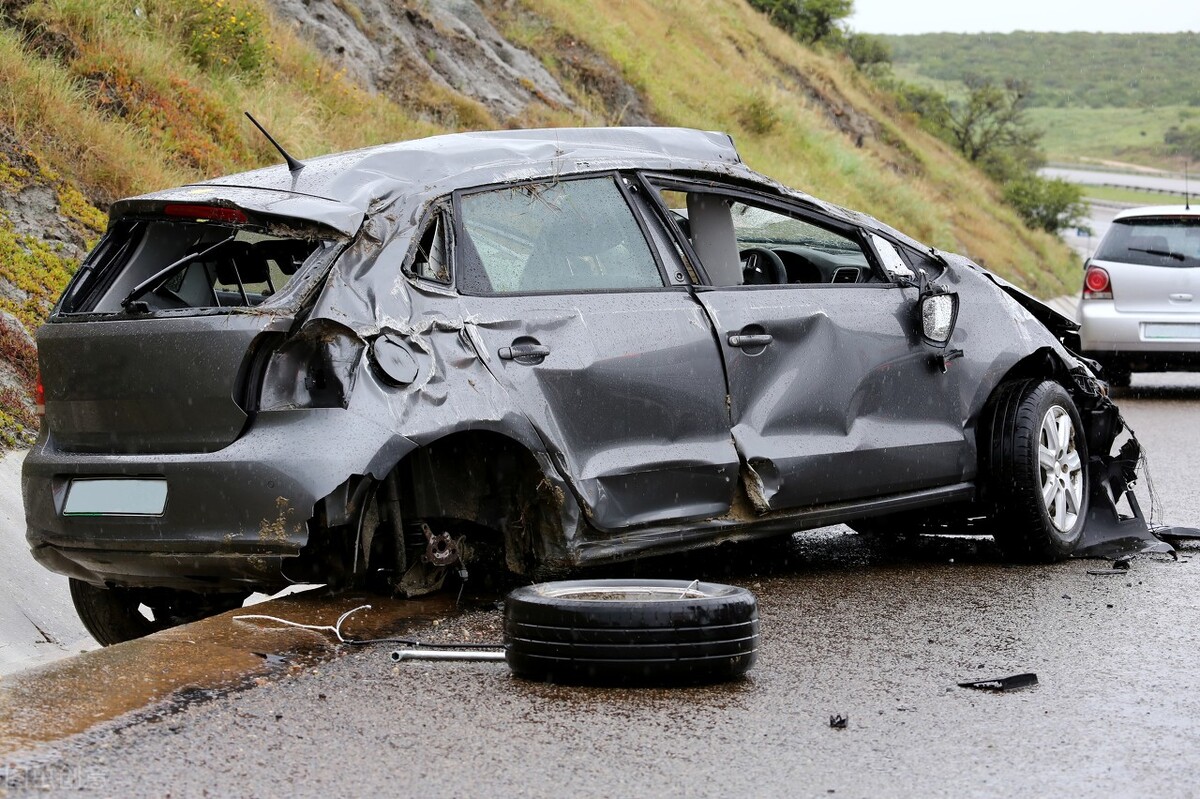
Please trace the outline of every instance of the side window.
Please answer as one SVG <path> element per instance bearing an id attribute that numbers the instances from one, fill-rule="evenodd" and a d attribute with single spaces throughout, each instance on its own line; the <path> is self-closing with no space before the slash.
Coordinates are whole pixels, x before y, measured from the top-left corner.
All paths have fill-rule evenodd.
<path id="1" fill-rule="evenodd" d="M 766 206 L 748 203 L 740 199 L 707 192 L 662 191 L 661 195 L 681 232 L 687 237 L 713 285 L 722 286 L 773 284 L 845 284 L 885 282 L 876 274 L 862 245 L 849 235 Z"/>
<path id="2" fill-rule="evenodd" d="M 442 283 L 450 283 L 450 274 L 446 250 L 443 216 L 438 213 L 422 235 L 413 258 L 410 270 L 414 276 Z"/>
<path id="3" fill-rule="evenodd" d="M 521 185 L 463 195 L 460 201 L 462 231 L 459 286 L 467 294 L 493 294 L 638 289 L 664 286 L 662 275 L 645 236 L 616 182 L 609 177 Z"/>

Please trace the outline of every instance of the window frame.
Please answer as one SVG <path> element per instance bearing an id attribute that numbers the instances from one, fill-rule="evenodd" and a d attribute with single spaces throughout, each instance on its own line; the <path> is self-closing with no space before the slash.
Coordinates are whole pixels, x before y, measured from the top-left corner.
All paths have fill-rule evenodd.
<path id="1" fill-rule="evenodd" d="M 706 177 L 681 176 L 655 171 L 639 171 L 637 175 L 665 227 L 684 253 L 702 282 L 694 285 L 697 290 L 754 290 L 792 288 L 820 290 L 834 288 L 876 289 L 902 287 L 882 266 L 863 228 L 852 223 L 835 219 L 783 197 L 771 196 L 754 189 L 722 182 Z M 688 239 L 671 217 L 670 211 L 661 200 L 660 190 L 702 192 L 718 195 L 757 206 L 833 232 L 855 242 L 862 252 L 876 281 L 864 283 L 817 283 L 755 284 L 732 286 L 715 286 Z"/>
<path id="2" fill-rule="evenodd" d="M 412 281 L 429 284 L 442 288 L 453 287 L 455 283 L 455 267 L 453 253 L 454 246 L 453 223 L 449 204 L 444 201 L 437 201 L 431 205 L 428 211 L 422 216 L 401 266 L 401 272 Z M 431 224 L 439 224 L 439 234 L 442 239 L 448 277 L 445 281 L 416 273 L 413 269 L 424 236 Z"/>
<path id="3" fill-rule="evenodd" d="M 689 289 L 689 283 L 679 283 L 671 279 L 663 255 L 658 248 L 639 207 L 640 203 L 633 195 L 626 181 L 629 176 L 619 170 L 605 170 L 597 172 L 578 173 L 566 176 L 545 176 L 517 181 L 497 182 L 456 190 L 450 195 L 452 218 L 450 228 L 453 232 L 451 259 L 452 285 L 463 296 L 490 298 L 635 293 Z M 470 267 L 460 264 L 460 259 L 480 257 L 464 226 L 465 219 L 461 202 L 464 197 L 500 190 L 540 184 L 556 184 L 608 178 L 615 184 L 630 215 L 636 225 L 653 260 L 661 282 L 658 286 L 619 288 L 561 289 L 505 292 L 466 290 L 462 279 Z M 473 253 L 469 256 L 463 251 L 468 245 Z M 481 261 L 475 268 L 484 269 Z"/>

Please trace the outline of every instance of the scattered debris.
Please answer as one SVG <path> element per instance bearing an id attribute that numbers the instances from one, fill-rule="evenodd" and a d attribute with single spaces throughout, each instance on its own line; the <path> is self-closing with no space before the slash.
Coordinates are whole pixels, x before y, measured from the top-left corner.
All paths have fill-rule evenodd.
<path id="1" fill-rule="evenodd" d="M 505 661 L 505 654 L 503 650 L 479 651 L 472 651 L 428 649 L 404 649 L 391 652 L 391 660 L 398 662 L 405 660 L 443 660 L 466 661 Z"/>
<path id="2" fill-rule="evenodd" d="M 329 631 L 334 633 L 340 643 L 355 643 L 343 637 L 340 628 L 348 617 L 360 610 L 372 608 L 368 603 L 354 608 L 342 614 L 333 625 L 314 625 L 301 623 L 268 615 L 256 614 L 238 615 L 233 617 L 234 621 L 258 620 L 271 621 L 287 626 L 316 631 Z"/>
<path id="3" fill-rule="evenodd" d="M 1102 576 L 1105 575 L 1119 575 L 1127 573 L 1131 568 L 1132 563 L 1130 557 L 1123 557 L 1115 560 L 1110 569 L 1095 569 L 1086 571 L 1090 575 Z"/>
<path id="4" fill-rule="evenodd" d="M 848 716 L 839 714 L 835 715 L 831 715 L 829 721 L 829 726 L 834 729 L 846 729 L 848 725 Z"/>
<path id="5" fill-rule="evenodd" d="M 959 687 L 1000 692 L 1008 691 L 1038 685 L 1038 679 L 1036 673 L 1024 673 L 1000 678 L 957 683 Z"/>
<path id="6" fill-rule="evenodd" d="M 1174 526 L 1170 527 L 1157 528 L 1153 530 L 1155 536 L 1165 541 L 1173 546 L 1177 546 L 1184 541 L 1200 541 L 1200 529 L 1187 527 Z"/>

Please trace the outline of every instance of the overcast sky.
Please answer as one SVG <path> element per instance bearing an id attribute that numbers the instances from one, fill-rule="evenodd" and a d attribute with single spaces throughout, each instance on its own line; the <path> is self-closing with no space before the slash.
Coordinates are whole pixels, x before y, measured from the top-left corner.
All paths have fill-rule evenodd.
<path id="1" fill-rule="evenodd" d="M 851 28 L 866 33 L 983 32 L 1010 32 L 1016 30 L 1052 31 L 1157 32 L 1200 31 L 1200 0 L 854 0 L 855 15 L 849 19 Z"/>

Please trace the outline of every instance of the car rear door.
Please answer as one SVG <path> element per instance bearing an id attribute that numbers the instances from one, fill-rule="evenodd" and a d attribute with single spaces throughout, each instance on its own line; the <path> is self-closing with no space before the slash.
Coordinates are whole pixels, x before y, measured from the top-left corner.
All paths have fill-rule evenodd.
<path id="1" fill-rule="evenodd" d="M 625 178 L 610 174 L 570 180 L 551 180 L 462 192 L 455 196 L 455 282 L 490 369 L 535 426 L 552 456 L 574 487 L 593 526 L 612 530 L 655 522 L 712 516 L 728 511 L 739 461 L 729 435 L 722 362 L 705 312 L 693 299 L 680 273 L 665 271 L 641 221 L 632 213 Z"/>
<path id="2" fill-rule="evenodd" d="M 893 282 L 881 268 L 862 230 L 779 201 L 715 188 L 677 185 L 676 197 L 686 196 L 688 220 L 679 226 L 713 285 L 698 294 L 716 329 L 728 377 L 734 441 L 749 469 L 747 489 L 760 510 L 801 507 L 958 483 L 973 467 L 973 449 L 967 445 L 954 378 L 934 366 L 933 354 L 918 335 L 916 308 L 918 292 Z M 764 277 L 728 261 L 755 248 L 779 253 L 792 283 L 753 285 Z M 731 230 L 737 241 L 714 245 L 712 230 Z"/>

